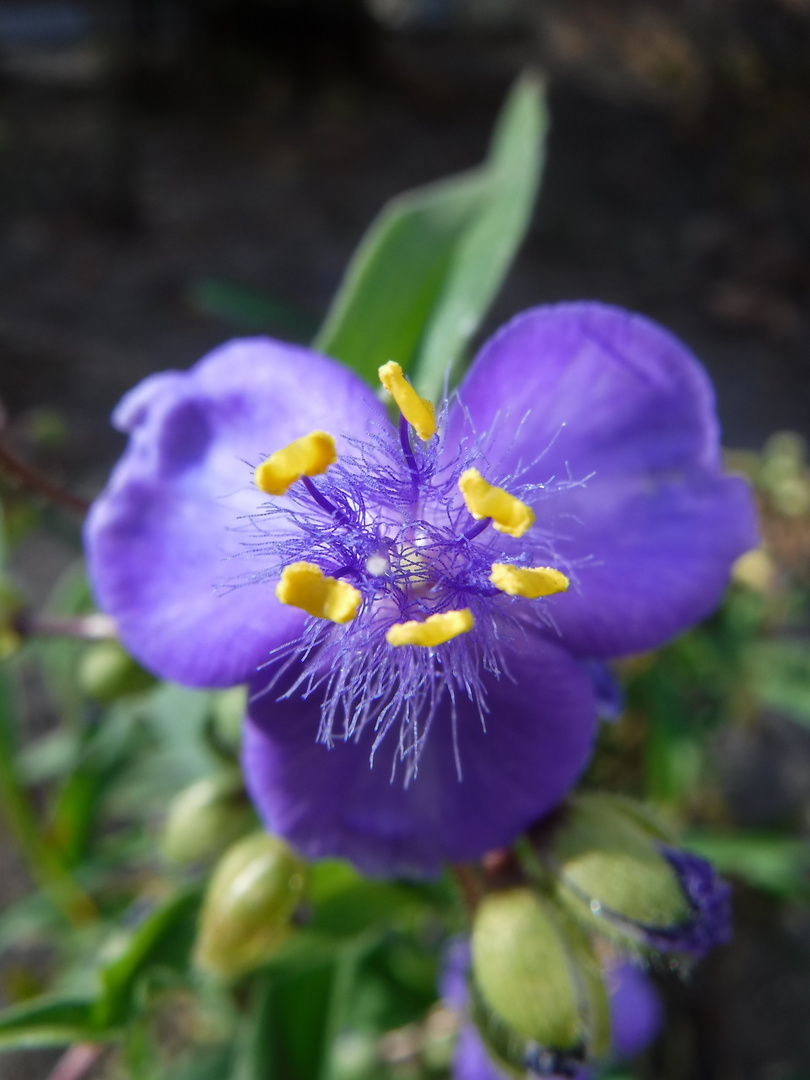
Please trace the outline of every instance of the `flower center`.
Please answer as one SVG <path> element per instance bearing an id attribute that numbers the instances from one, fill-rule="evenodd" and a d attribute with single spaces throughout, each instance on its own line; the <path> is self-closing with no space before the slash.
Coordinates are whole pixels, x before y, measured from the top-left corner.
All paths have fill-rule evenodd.
<path id="1" fill-rule="evenodd" d="M 406 609 L 415 600 L 440 602 L 441 583 L 452 574 L 459 552 L 448 551 L 428 522 L 413 526 L 407 539 L 392 542 L 386 555 L 376 550 L 364 560 L 361 577 L 377 581 L 385 592 L 385 582 L 403 594 Z M 282 603 L 300 608 L 315 618 L 343 624 L 355 619 L 363 601 L 362 581 L 354 585 L 343 578 L 358 575 L 359 566 L 349 565 L 330 575 L 316 562 L 300 559 L 284 567 L 275 593 Z M 337 462 L 334 437 L 322 431 L 313 431 L 274 453 L 255 470 L 255 482 L 261 491 L 274 496 L 285 494 L 300 480 L 314 502 L 333 517 L 336 531 L 346 526 L 346 516 L 317 486 L 311 478 L 322 475 Z M 518 539 L 534 524 L 535 514 L 527 504 L 503 489 L 488 483 L 476 468 L 466 468 L 458 478 L 458 487 L 467 510 L 476 522 L 454 541 L 469 543 L 489 528 Z M 432 404 L 418 395 L 395 362 L 390 362 L 379 369 L 380 380 L 401 410 L 400 441 L 415 495 L 425 477 L 411 442 L 411 428 L 424 444 L 436 439 L 437 428 Z M 388 645 L 434 648 L 472 630 L 475 620 L 469 606 L 429 612 L 422 620 L 408 619 L 390 626 L 385 634 Z M 559 571 L 546 567 L 521 567 L 493 561 L 488 582 L 506 595 L 535 599 L 568 589 L 568 579 Z"/>
<path id="2" fill-rule="evenodd" d="M 548 539 L 534 529 L 535 511 L 517 495 L 488 482 L 471 463 L 483 458 L 477 446 L 450 452 L 443 445 L 443 417 L 437 422 L 432 405 L 418 395 L 393 361 L 380 369 L 380 378 L 402 412 L 396 439 L 388 432 L 370 430 L 364 440 L 347 439 L 348 449 L 337 455 L 334 437 L 316 430 L 279 449 L 255 469 L 256 487 L 271 497 L 257 526 L 252 551 L 267 554 L 270 564 L 257 580 L 274 582 L 277 599 L 310 615 L 299 639 L 280 649 L 268 662 L 284 661 L 271 677 L 270 687 L 292 670 L 293 682 L 283 696 L 322 692 L 320 740 L 356 736 L 370 723 L 375 729 L 374 750 L 394 722 L 400 724 L 399 754 L 416 766 L 420 748 L 442 696 L 463 694 L 476 701 L 483 720 L 486 711 L 483 672 L 499 676 L 501 644 L 512 631 L 519 632 L 524 610 L 511 607 L 568 590 L 568 578 L 557 569 L 531 563 L 548 551 Z M 297 654 L 301 666 L 290 666 Z"/>

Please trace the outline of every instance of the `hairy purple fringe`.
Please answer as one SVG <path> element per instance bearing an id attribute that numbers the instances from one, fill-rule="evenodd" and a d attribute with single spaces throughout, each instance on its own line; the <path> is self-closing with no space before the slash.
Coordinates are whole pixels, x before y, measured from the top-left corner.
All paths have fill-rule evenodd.
<path id="1" fill-rule="evenodd" d="M 426 442 L 410 436 L 409 428 L 374 428 L 364 440 L 346 440 L 351 447 L 325 474 L 292 487 L 285 498 L 270 501 L 242 524 L 245 552 L 266 558 L 266 570 L 223 583 L 225 589 L 277 580 L 284 566 L 299 561 L 315 562 L 326 575 L 348 580 L 363 596 L 355 619 L 342 627 L 309 618 L 300 637 L 268 657 L 268 692 L 280 697 L 322 695 L 320 742 L 357 739 L 370 723 L 375 731 L 371 757 L 394 725 L 399 726 L 398 749 L 393 763 L 404 762 L 406 784 L 416 772 L 420 751 L 440 703 L 448 696 L 454 718 L 456 699 L 463 694 L 477 705 L 483 724 L 488 713 L 482 674 L 510 678 L 502 656 L 501 643 L 533 625 L 555 626 L 548 600 L 528 602 L 502 594 L 489 581 L 492 562 L 501 561 L 519 565 L 554 565 L 576 582 L 576 568 L 559 559 L 553 536 L 538 522 L 520 542 L 471 519 L 457 487 L 462 471 L 476 464 L 489 482 L 502 486 L 535 508 L 556 490 L 586 482 L 552 477 L 544 484 L 521 483 L 521 476 L 537 462 L 526 462 L 515 474 L 500 475 L 487 459 L 485 440 L 472 434 L 451 454 L 442 448 L 447 402 L 438 417 L 439 435 Z M 384 635 L 396 623 L 468 607 L 474 616 L 473 630 L 434 649 L 389 646 Z"/>
<path id="2" fill-rule="evenodd" d="M 692 919 L 680 926 L 665 929 L 647 928 L 646 934 L 649 945 L 660 951 L 675 952 L 699 957 L 704 955 L 713 947 L 724 944 L 730 940 L 732 932 L 731 891 L 730 885 L 718 876 L 710 862 L 696 855 L 663 845 L 661 850 L 677 874 L 693 913 Z"/>

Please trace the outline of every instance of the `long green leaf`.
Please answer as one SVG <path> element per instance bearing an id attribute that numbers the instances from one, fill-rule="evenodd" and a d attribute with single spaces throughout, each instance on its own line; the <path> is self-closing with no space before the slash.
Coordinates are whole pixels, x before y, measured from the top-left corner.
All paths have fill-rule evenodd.
<path id="1" fill-rule="evenodd" d="M 0 1048 L 5 1049 L 60 1045 L 98 1038 L 99 1032 L 95 1023 L 95 1002 L 91 1000 L 44 998 L 40 998 L 8 1009 L 0 1013 Z"/>
<path id="2" fill-rule="evenodd" d="M 719 872 L 737 876 L 753 887 L 782 899 L 806 898 L 810 891 L 807 874 L 810 867 L 810 850 L 806 841 L 792 836 L 759 832 L 747 832 L 723 834 L 696 829 L 687 835 L 684 842 L 686 846 L 711 861 Z"/>
<path id="3" fill-rule="evenodd" d="M 422 394 L 434 399 L 441 393 L 447 369 L 458 362 L 469 340 L 479 327 L 507 274 L 530 222 L 544 163 L 548 118 L 541 85 L 536 78 L 527 75 L 517 84 L 497 125 L 487 166 L 487 190 L 479 211 L 459 240 L 437 303 L 433 311 L 420 348 L 413 375 L 414 383 Z"/>
<path id="4" fill-rule="evenodd" d="M 496 129 L 490 156 L 481 168 L 393 198 L 372 224 L 358 248 L 315 343 L 316 348 L 346 363 L 375 386 L 377 367 L 391 359 L 410 371 L 419 360 L 416 381 L 421 391 L 434 395 L 441 389 L 446 368 L 457 360 L 478 326 L 501 283 L 528 224 L 539 181 L 546 119 L 541 86 L 535 78 L 525 77 L 511 93 Z"/>
<path id="5" fill-rule="evenodd" d="M 200 889 L 191 887 L 170 898 L 151 912 L 131 936 L 119 956 L 101 971 L 103 996 L 99 1004 L 99 1024 L 106 1028 L 125 1022 L 131 1011 L 137 982 L 149 967 L 156 966 L 182 969 L 187 965 L 196 927 L 196 916 L 200 898 Z"/>

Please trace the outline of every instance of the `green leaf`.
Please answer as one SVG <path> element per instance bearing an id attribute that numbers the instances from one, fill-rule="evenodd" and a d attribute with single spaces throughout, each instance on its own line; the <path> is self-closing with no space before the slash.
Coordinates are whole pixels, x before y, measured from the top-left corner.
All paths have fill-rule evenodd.
<path id="1" fill-rule="evenodd" d="M 786 641 L 768 641 L 759 643 L 754 649 L 752 656 L 752 668 L 755 690 L 765 706 L 783 713 L 791 719 L 810 728 L 810 654 L 805 643 Z"/>
<path id="2" fill-rule="evenodd" d="M 393 359 L 407 371 L 415 368 L 415 382 L 421 392 L 435 397 L 442 387 L 446 369 L 457 360 L 483 318 L 506 273 L 526 229 L 538 187 L 543 157 L 543 139 L 547 125 L 541 85 L 534 77 L 524 77 L 513 90 L 499 120 L 488 159 L 481 168 L 393 198 L 371 225 L 353 258 L 314 346 L 348 365 L 377 387 L 377 367 Z"/>
<path id="3" fill-rule="evenodd" d="M 479 212 L 460 238 L 437 304 L 425 331 L 413 375 L 415 385 L 427 398 L 436 399 L 441 392 L 448 367 L 457 363 L 470 339 L 480 325 L 510 267 L 529 225 L 539 186 L 544 160 L 548 119 L 541 85 L 537 79 L 527 75 L 518 83 L 511 95 L 495 132 L 487 166 L 487 191 Z"/>
<path id="4" fill-rule="evenodd" d="M 99 1030 L 95 1022 L 95 1002 L 90 1000 L 55 998 L 39 998 L 8 1009 L 0 1013 L 0 1049 L 31 1048 L 52 1045 L 63 1045 L 77 1041 L 92 1040 L 99 1038 Z"/>
<path id="5" fill-rule="evenodd" d="M 193 304 L 205 313 L 218 317 L 243 330 L 271 332 L 303 341 L 311 337 L 315 330 L 315 326 L 310 315 L 289 304 L 257 291 L 219 279 L 204 278 L 193 283 L 190 289 L 190 298 Z"/>
<path id="6" fill-rule="evenodd" d="M 180 971 L 187 965 L 196 929 L 196 918 L 200 900 L 200 889 L 190 888 L 175 895 L 152 911 L 122 945 L 118 956 L 104 967 L 100 974 L 104 994 L 99 1004 L 99 1023 L 105 1027 L 111 1027 L 126 1021 L 132 1011 L 136 985 L 141 976 L 152 966 Z"/>
<path id="7" fill-rule="evenodd" d="M 782 899 L 806 898 L 808 894 L 808 870 L 810 866 L 810 849 L 804 840 L 789 836 L 756 832 L 746 832 L 725 835 L 695 830 L 686 837 L 683 845 L 710 861 L 719 872 L 739 877 L 754 887 Z"/>

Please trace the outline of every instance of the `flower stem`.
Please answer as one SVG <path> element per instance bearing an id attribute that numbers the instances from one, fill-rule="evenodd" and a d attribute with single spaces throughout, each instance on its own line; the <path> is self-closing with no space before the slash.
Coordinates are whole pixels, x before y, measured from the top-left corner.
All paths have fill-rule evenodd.
<path id="1" fill-rule="evenodd" d="M 14 618 L 14 629 L 22 638 L 41 637 L 67 637 L 90 641 L 117 639 L 116 622 L 107 615 L 96 613 L 80 616 L 63 616 L 22 612 Z"/>
<path id="2" fill-rule="evenodd" d="M 0 469 L 24 486 L 38 493 L 47 499 L 80 516 L 84 516 L 89 508 L 89 502 L 66 491 L 54 483 L 46 476 L 21 458 L 5 444 L 3 440 L 0 440 Z"/>
<path id="3" fill-rule="evenodd" d="M 451 864 L 450 869 L 465 905 L 469 912 L 473 913 L 477 908 L 484 891 L 476 873 L 469 865 L 461 864 Z"/>
<path id="4" fill-rule="evenodd" d="M 75 1044 L 64 1053 L 49 1076 L 47 1080 L 84 1080 L 105 1055 L 109 1052 L 110 1047 L 91 1043 Z"/>

